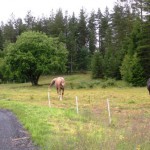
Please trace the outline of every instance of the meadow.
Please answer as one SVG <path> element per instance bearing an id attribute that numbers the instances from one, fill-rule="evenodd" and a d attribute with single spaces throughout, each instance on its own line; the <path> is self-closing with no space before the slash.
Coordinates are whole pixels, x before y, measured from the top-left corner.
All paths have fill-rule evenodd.
<path id="1" fill-rule="evenodd" d="M 150 150 L 150 97 L 146 88 L 147 87 L 133 87 L 121 81 L 116 81 L 112 79 L 96 80 L 91 79 L 90 74 L 78 74 L 74 75 L 65 75 L 66 84 L 64 98 L 61 102 L 58 98 L 55 87 L 50 90 L 51 108 L 48 105 L 48 84 L 54 76 L 42 76 L 39 81 L 39 86 L 32 87 L 30 83 L 14 83 L 0 84 L 0 108 L 7 109 L 15 113 L 17 117 L 30 134 L 33 141 L 43 150 L 124 150 L 128 149 L 133 150 Z M 109 99 L 111 116 L 111 125 L 109 122 L 107 107 L 107 99 Z M 79 113 L 77 114 L 76 110 L 75 97 L 78 96 L 79 108 Z"/>

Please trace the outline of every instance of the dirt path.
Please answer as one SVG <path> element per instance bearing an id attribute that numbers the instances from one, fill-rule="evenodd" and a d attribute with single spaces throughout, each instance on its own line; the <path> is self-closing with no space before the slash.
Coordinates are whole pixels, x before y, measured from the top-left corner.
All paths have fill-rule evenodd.
<path id="1" fill-rule="evenodd" d="M 21 124 L 19 123 L 17 119 L 13 113 L 7 110 L 0 110 L 0 150 L 36 150 L 38 149 L 32 142 L 29 135 L 23 128 Z"/>

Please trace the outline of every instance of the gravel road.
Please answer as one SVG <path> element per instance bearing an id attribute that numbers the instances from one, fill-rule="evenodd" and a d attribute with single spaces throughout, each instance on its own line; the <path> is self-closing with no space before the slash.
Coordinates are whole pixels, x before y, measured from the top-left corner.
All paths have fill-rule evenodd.
<path id="1" fill-rule="evenodd" d="M 0 150 L 38 150 L 38 147 L 35 146 L 31 140 L 29 135 L 25 129 L 23 129 L 23 127 L 19 122 L 13 113 L 7 110 L 2 110 L 4 109 L 0 110 Z"/>

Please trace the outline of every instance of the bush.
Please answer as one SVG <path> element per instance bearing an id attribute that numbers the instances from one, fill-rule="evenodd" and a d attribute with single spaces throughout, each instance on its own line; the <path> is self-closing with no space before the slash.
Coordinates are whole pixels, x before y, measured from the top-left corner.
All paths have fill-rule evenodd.
<path id="1" fill-rule="evenodd" d="M 121 71 L 122 79 L 130 83 L 134 86 L 141 86 L 145 85 L 146 81 L 144 77 L 144 72 L 142 67 L 136 54 L 134 54 L 133 57 L 132 57 L 128 55 L 126 55 L 123 61 L 120 71 Z"/>
<path id="2" fill-rule="evenodd" d="M 116 81 L 113 79 L 107 79 L 102 85 L 101 87 L 104 88 L 112 86 L 115 86 L 116 85 Z"/>

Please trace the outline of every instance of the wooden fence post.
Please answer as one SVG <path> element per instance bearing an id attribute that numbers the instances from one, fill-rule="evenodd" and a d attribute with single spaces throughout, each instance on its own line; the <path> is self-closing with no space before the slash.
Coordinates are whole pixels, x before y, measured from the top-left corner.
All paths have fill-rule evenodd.
<path id="1" fill-rule="evenodd" d="M 76 105 L 77 115 L 79 113 L 78 106 L 78 97 L 76 95 Z"/>
<path id="2" fill-rule="evenodd" d="M 110 108 L 109 99 L 107 99 L 107 104 L 108 112 L 109 124 L 111 124 L 111 119 Z"/>
<path id="3" fill-rule="evenodd" d="M 48 89 L 48 101 L 49 107 L 51 107 L 50 98 L 50 91 Z"/>

